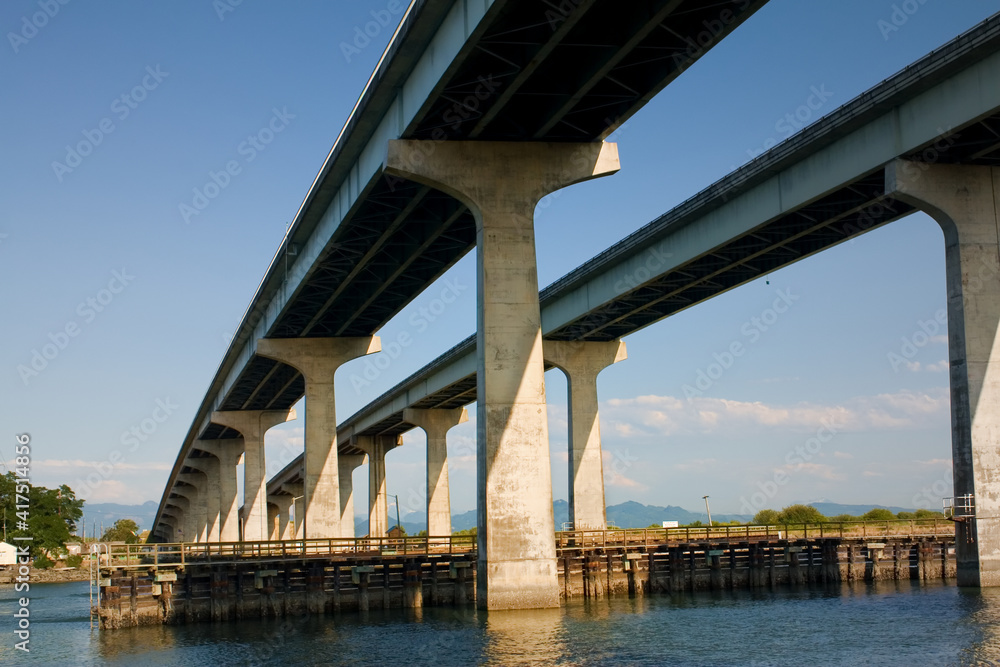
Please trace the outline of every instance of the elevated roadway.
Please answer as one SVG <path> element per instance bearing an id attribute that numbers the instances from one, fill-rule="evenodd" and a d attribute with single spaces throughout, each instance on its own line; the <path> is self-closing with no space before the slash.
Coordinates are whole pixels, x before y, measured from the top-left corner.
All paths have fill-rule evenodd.
<path id="1" fill-rule="evenodd" d="M 540 292 L 543 338 L 553 341 L 614 341 L 724 292 L 914 212 L 917 208 L 886 191 L 886 166 L 898 158 L 926 164 L 1000 165 L 1000 19 L 993 17 L 879 84 L 622 240 Z M 342 452 L 359 453 L 352 444 L 361 436 L 398 436 L 414 427 L 403 417 L 406 409 L 460 408 L 476 400 L 476 339 L 470 336 L 350 417 L 337 428 Z M 268 488 L 278 492 L 282 485 L 301 479 L 301 458 L 294 460 L 270 480 Z"/>

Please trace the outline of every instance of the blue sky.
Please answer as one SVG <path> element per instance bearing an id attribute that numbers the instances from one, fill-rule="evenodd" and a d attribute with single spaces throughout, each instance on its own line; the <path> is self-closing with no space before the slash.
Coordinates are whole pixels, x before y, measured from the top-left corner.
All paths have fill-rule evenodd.
<path id="1" fill-rule="evenodd" d="M 4 109 L 0 251 L 4 322 L 0 352 L 0 413 L 9 461 L 17 432 L 32 434 L 34 481 L 48 486 L 67 482 L 92 502 L 158 500 L 185 433 L 258 282 L 396 25 L 388 25 L 348 60 L 343 47 L 375 13 L 400 18 L 389 0 L 244 2 L 234 7 L 209 0 L 99 3 L 11 0 L 0 5 L 0 77 Z M 627 338 L 629 359 L 603 372 L 600 382 L 608 504 L 629 500 L 696 509 L 709 493 L 714 511 L 729 512 L 815 500 L 936 507 L 951 488 L 947 348 L 939 332 L 922 336 L 945 305 L 942 233 L 927 216 L 915 215 L 892 225 L 714 299 Z M 786 118 L 819 89 L 826 97 L 817 118 L 994 13 L 1000 3 L 934 0 L 906 5 L 915 10 L 889 32 L 895 3 L 859 0 L 826 3 L 774 0 L 631 119 L 617 134 L 623 170 L 613 177 L 577 185 L 542 203 L 536 225 L 540 285 L 551 282 L 788 134 Z M 468 256 L 380 332 L 386 342 L 408 331 L 414 342 L 364 389 L 355 388 L 368 360 L 351 361 L 337 375 L 341 419 L 475 330 L 474 257 Z M 404 512 L 422 508 L 423 435 L 415 430 L 387 460 L 389 493 L 399 494 Z M 455 513 L 474 508 L 474 420 L 451 431 L 452 506 Z M 547 374 L 555 497 L 566 497 L 566 390 L 559 370 Z M 302 449 L 302 426 L 292 423 L 269 432 L 268 455 L 273 469 Z M 748 349 L 699 396 L 684 394 L 736 340 Z M 787 312 L 752 341 L 743 326 L 772 306 L 780 289 L 792 300 Z M 194 216 L 184 209 L 229 162 L 237 164 L 224 187 Z M 418 319 L 451 280 L 459 299 L 425 327 Z M 20 371 L 49 343 L 50 358 L 37 374 Z M 889 364 L 906 340 L 919 343 L 907 364 Z M 368 472 L 356 472 L 357 508 L 363 512 Z M 247 140 L 267 127 L 267 145 Z M 83 141 L 85 156 L 67 154 Z M 36 18 L 44 4 L 55 16 Z"/>

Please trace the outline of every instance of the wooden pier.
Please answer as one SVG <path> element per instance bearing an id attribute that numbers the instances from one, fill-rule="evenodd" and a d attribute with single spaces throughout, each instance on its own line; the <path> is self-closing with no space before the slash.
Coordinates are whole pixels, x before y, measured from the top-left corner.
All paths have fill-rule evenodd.
<path id="1" fill-rule="evenodd" d="M 93 566 L 92 587 L 99 593 L 92 610 L 103 630 L 151 624 L 171 624 L 364 611 L 373 609 L 475 604 L 476 553 L 475 536 L 452 536 L 205 544 L 103 545 Z M 563 599 L 706 590 L 726 590 L 853 581 L 953 579 L 955 575 L 954 530 L 950 521 L 805 526 L 622 530 L 556 533 L 555 538 Z"/>

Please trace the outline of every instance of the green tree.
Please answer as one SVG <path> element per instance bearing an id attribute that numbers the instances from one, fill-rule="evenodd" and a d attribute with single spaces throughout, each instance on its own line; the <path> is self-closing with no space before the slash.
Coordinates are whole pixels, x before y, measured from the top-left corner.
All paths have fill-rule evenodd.
<path id="1" fill-rule="evenodd" d="M 778 523 L 779 519 L 779 514 L 776 510 L 770 509 L 763 509 L 756 513 L 752 520 L 752 525 L 773 525 Z"/>
<path id="2" fill-rule="evenodd" d="M 826 517 L 819 512 L 816 508 L 808 505 L 796 504 L 783 508 L 778 517 L 778 523 L 787 524 L 795 524 L 818 523 L 826 521 Z"/>
<path id="3" fill-rule="evenodd" d="M 940 512 L 924 509 L 918 509 L 914 514 L 916 519 L 943 518 L 944 515 Z"/>
<path id="4" fill-rule="evenodd" d="M 841 514 L 829 518 L 829 521 L 837 522 L 841 523 L 858 522 L 862 520 L 861 517 L 856 516 L 848 514 Z"/>
<path id="5" fill-rule="evenodd" d="M 102 535 L 101 542 L 124 542 L 128 544 L 134 544 L 138 542 L 137 531 L 138 533 L 138 526 L 135 521 L 128 519 L 119 519 L 115 524 Z"/>
<path id="6" fill-rule="evenodd" d="M 83 500 L 77 498 L 70 487 L 62 485 L 56 489 L 18 484 L 16 475 L 11 471 L 0 477 L 0 509 L 10 537 L 32 537 L 30 548 L 32 557 L 36 558 L 45 553 L 57 555 L 65 552 L 65 543 L 71 539 L 71 534 L 82 515 Z"/>
<path id="7" fill-rule="evenodd" d="M 890 510 L 882 508 L 874 508 L 861 516 L 866 521 L 883 521 L 896 519 L 896 516 Z"/>

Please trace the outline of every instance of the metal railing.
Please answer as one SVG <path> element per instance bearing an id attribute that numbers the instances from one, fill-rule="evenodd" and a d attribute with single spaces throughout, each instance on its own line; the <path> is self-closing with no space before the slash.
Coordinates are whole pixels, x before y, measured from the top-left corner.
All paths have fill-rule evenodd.
<path id="1" fill-rule="evenodd" d="M 909 538 L 954 536 L 954 522 L 941 518 L 925 519 L 903 519 L 880 521 L 836 522 L 758 526 L 751 525 L 700 527 L 632 529 L 595 531 L 563 531 L 555 533 L 557 550 L 587 548 L 623 548 L 654 545 L 669 542 L 723 541 L 773 539 L 888 537 Z"/>
<path id="2" fill-rule="evenodd" d="M 189 563 L 211 563 L 280 560 L 290 558 L 342 557 L 346 558 L 419 555 L 442 555 L 475 553 L 477 537 L 470 535 L 443 536 L 309 539 L 298 540 L 242 542 L 130 544 L 108 544 L 99 558 L 101 567 L 120 569 L 156 567 L 163 565 L 185 565 Z"/>

